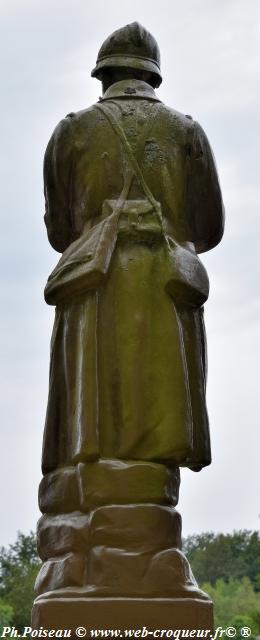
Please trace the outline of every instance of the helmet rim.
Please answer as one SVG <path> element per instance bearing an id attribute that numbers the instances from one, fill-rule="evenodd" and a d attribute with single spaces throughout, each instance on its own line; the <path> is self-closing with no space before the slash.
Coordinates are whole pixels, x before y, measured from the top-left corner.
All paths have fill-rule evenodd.
<path id="1" fill-rule="evenodd" d="M 151 58 L 144 58 L 143 56 L 133 55 L 112 54 L 101 58 L 100 57 L 90 76 L 98 78 L 102 70 L 108 68 L 114 67 L 129 68 L 147 71 L 156 75 L 158 79 L 156 86 L 159 87 L 162 81 L 162 77 L 161 75 L 159 66 L 155 60 Z"/>

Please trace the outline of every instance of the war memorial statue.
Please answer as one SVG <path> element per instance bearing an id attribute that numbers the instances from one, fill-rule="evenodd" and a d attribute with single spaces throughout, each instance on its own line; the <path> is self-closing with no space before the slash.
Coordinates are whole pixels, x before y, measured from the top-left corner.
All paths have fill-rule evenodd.
<path id="1" fill-rule="evenodd" d="M 164 105 L 154 91 L 162 83 L 159 48 L 153 36 L 135 21 L 115 32 L 102 44 L 92 76 L 102 82 L 103 94 L 96 104 L 77 113 L 70 113 L 58 124 L 47 147 L 44 165 L 46 211 L 45 220 L 50 243 L 62 256 L 48 280 L 45 291 L 46 303 L 57 306 L 51 345 L 50 386 L 43 445 L 42 478 L 39 490 L 39 504 L 43 515 L 38 524 L 38 548 L 43 563 L 36 582 L 36 597 L 32 618 L 34 627 L 134 628 L 212 628 L 212 602 L 199 588 L 181 548 L 181 519 L 177 510 L 180 466 L 199 471 L 211 462 L 209 428 L 205 397 L 207 359 L 203 311 L 209 288 L 207 273 L 197 254 L 212 249 L 220 242 L 223 232 L 223 205 L 214 159 L 204 131 L 189 115 L 184 115 Z"/>

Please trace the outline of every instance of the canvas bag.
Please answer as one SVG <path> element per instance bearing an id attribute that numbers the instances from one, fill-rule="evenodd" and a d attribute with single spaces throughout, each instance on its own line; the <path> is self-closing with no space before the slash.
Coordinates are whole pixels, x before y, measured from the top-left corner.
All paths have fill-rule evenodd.
<path id="1" fill-rule="evenodd" d="M 49 277 L 44 292 L 44 296 L 47 303 L 51 305 L 55 305 L 83 292 L 86 289 L 95 289 L 104 283 L 116 242 L 118 219 L 127 195 L 131 176 L 129 176 L 124 185 L 123 190 L 110 215 L 86 231 L 65 250 L 61 258 Z"/>
<path id="2" fill-rule="evenodd" d="M 209 289 L 209 283 L 207 273 L 196 253 L 179 244 L 174 238 L 163 231 L 163 221 L 160 203 L 155 200 L 151 191 L 146 183 L 136 158 L 123 130 L 110 106 L 106 103 L 95 106 L 103 113 L 112 128 L 123 144 L 130 164 L 124 182 L 122 193 L 116 202 L 109 200 L 103 202 L 103 211 L 110 207 L 112 213 L 103 219 L 70 245 L 64 252 L 56 267 L 50 275 L 44 292 L 46 303 L 55 305 L 83 292 L 87 289 L 95 289 L 105 283 L 111 259 L 117 240 L 119 218 L 122 212 L 132 211 L 133 201 L 127 199 L 133 177 L 136 177 L 147 199 L 139 201 L 139 213 L 142 209 L 154 212 L 156 218 L 160 223 L 160 235 L 165 243 L 167 253 L 165 287 L 167 291 L 177 303 L 197 307 L 202 305 L 208 297 Z M 139 147 L 139 155 L 147 136 L 147 126 L 143 133 Z M 148 124 L 150 130 L 157 114 L 158 108 L 154 110 L 154 116 Z M 146 236 L 150 225 L 146 224 Z M 109 101 L 112 107 L 115 103 Z"/>
<path id="3" fill-rule="evenodd" d="M 131 215 L 133 208 L 133 201 L 128 201 L 127 198 L 135 172 L 130 163 L 126 171 L 123 189 L 117 201 L 111 200 L 105 200 L 102 209 L 102 219 L 90 229 L 86 229 L 78 239 L 71 243 L 65 251 L 49 277 L 44 292 L 44 296 L 47 303 L 53 305 L 65 302 L 73 296 L 79 295 L 88 289 L 96 289 L 104 284 L 117 239 L 119 219 L 122 211 Z M 151 129 L 157 112 L 155 107 L 153 116 L 147 124 L 139 141 L 137 154 L 141 155 L 148 133 Z M 153 211 L 155 201 L 144 200 L 138 202 L 137 208 L 145 213 Z M 161 219 L 160 204 L 156 202 L 157 212 L 156 216 Z M 106 110 L 100 105 L 96 105 L 107 116 Z M 142 202 L 143 206 L 139 207 Z"/>

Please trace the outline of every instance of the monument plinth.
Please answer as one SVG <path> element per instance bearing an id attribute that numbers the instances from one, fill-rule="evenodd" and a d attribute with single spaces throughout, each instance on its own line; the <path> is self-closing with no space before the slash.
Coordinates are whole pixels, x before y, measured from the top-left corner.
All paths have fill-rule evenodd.
<path id="1" fill-rule="evenodd" d="M 205 133 L 195 121 L 163 105 L 153 89 L 161 84 L 159 48 L 153 37 L 136 22 L 112 34 L 101 47 L 93 75 L 102 81 L 103 97 L 89 109 L 69 114 L 56 128 L 46 150 L 44 170 L 46 207 L 45 221 L 51 245 L 63 255 L 48 280 L 45 291 L 45 301 L 57 307 L 51 347 L 50 384 L 43 448 L 43 477 L 39 490 L 39 504 L 43 515 L 38 524 L 38 548 L 43 563 L 36 581 L 32 625 L 55 628 L 90 628 L 213 629 L 212 604 L 207 595 L 199 589 L 181 547 L 181 519 L 177 509 L 181 466 L 198 471 L 211 462 L 209 431 L 205 395 L 206 369 L 206 346 L 202 307 L 207 298 L 209 285 L 206 271 L 197 254 L 212 248 L 220 241 L 223 231 L 223 208 L 214 160 Z"/>

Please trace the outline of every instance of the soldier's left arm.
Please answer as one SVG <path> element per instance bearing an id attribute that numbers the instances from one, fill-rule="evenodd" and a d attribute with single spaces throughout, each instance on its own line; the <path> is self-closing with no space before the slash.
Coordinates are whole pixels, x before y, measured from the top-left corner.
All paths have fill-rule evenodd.
<path id="1" fill-rule="evenodd" d="M 198 253 L 207 251 L 215 247 L 220 241 L 222 237 L 224 229 L 224 209 L 216 165 L 213 153 L 206 135 L 201 126 L 197 122 L 193 122 L 192 139 L 190 150 L 190 172 L 188 182 L 188 213 L 189 239 L 193 241 L 196 247 Z"/>

